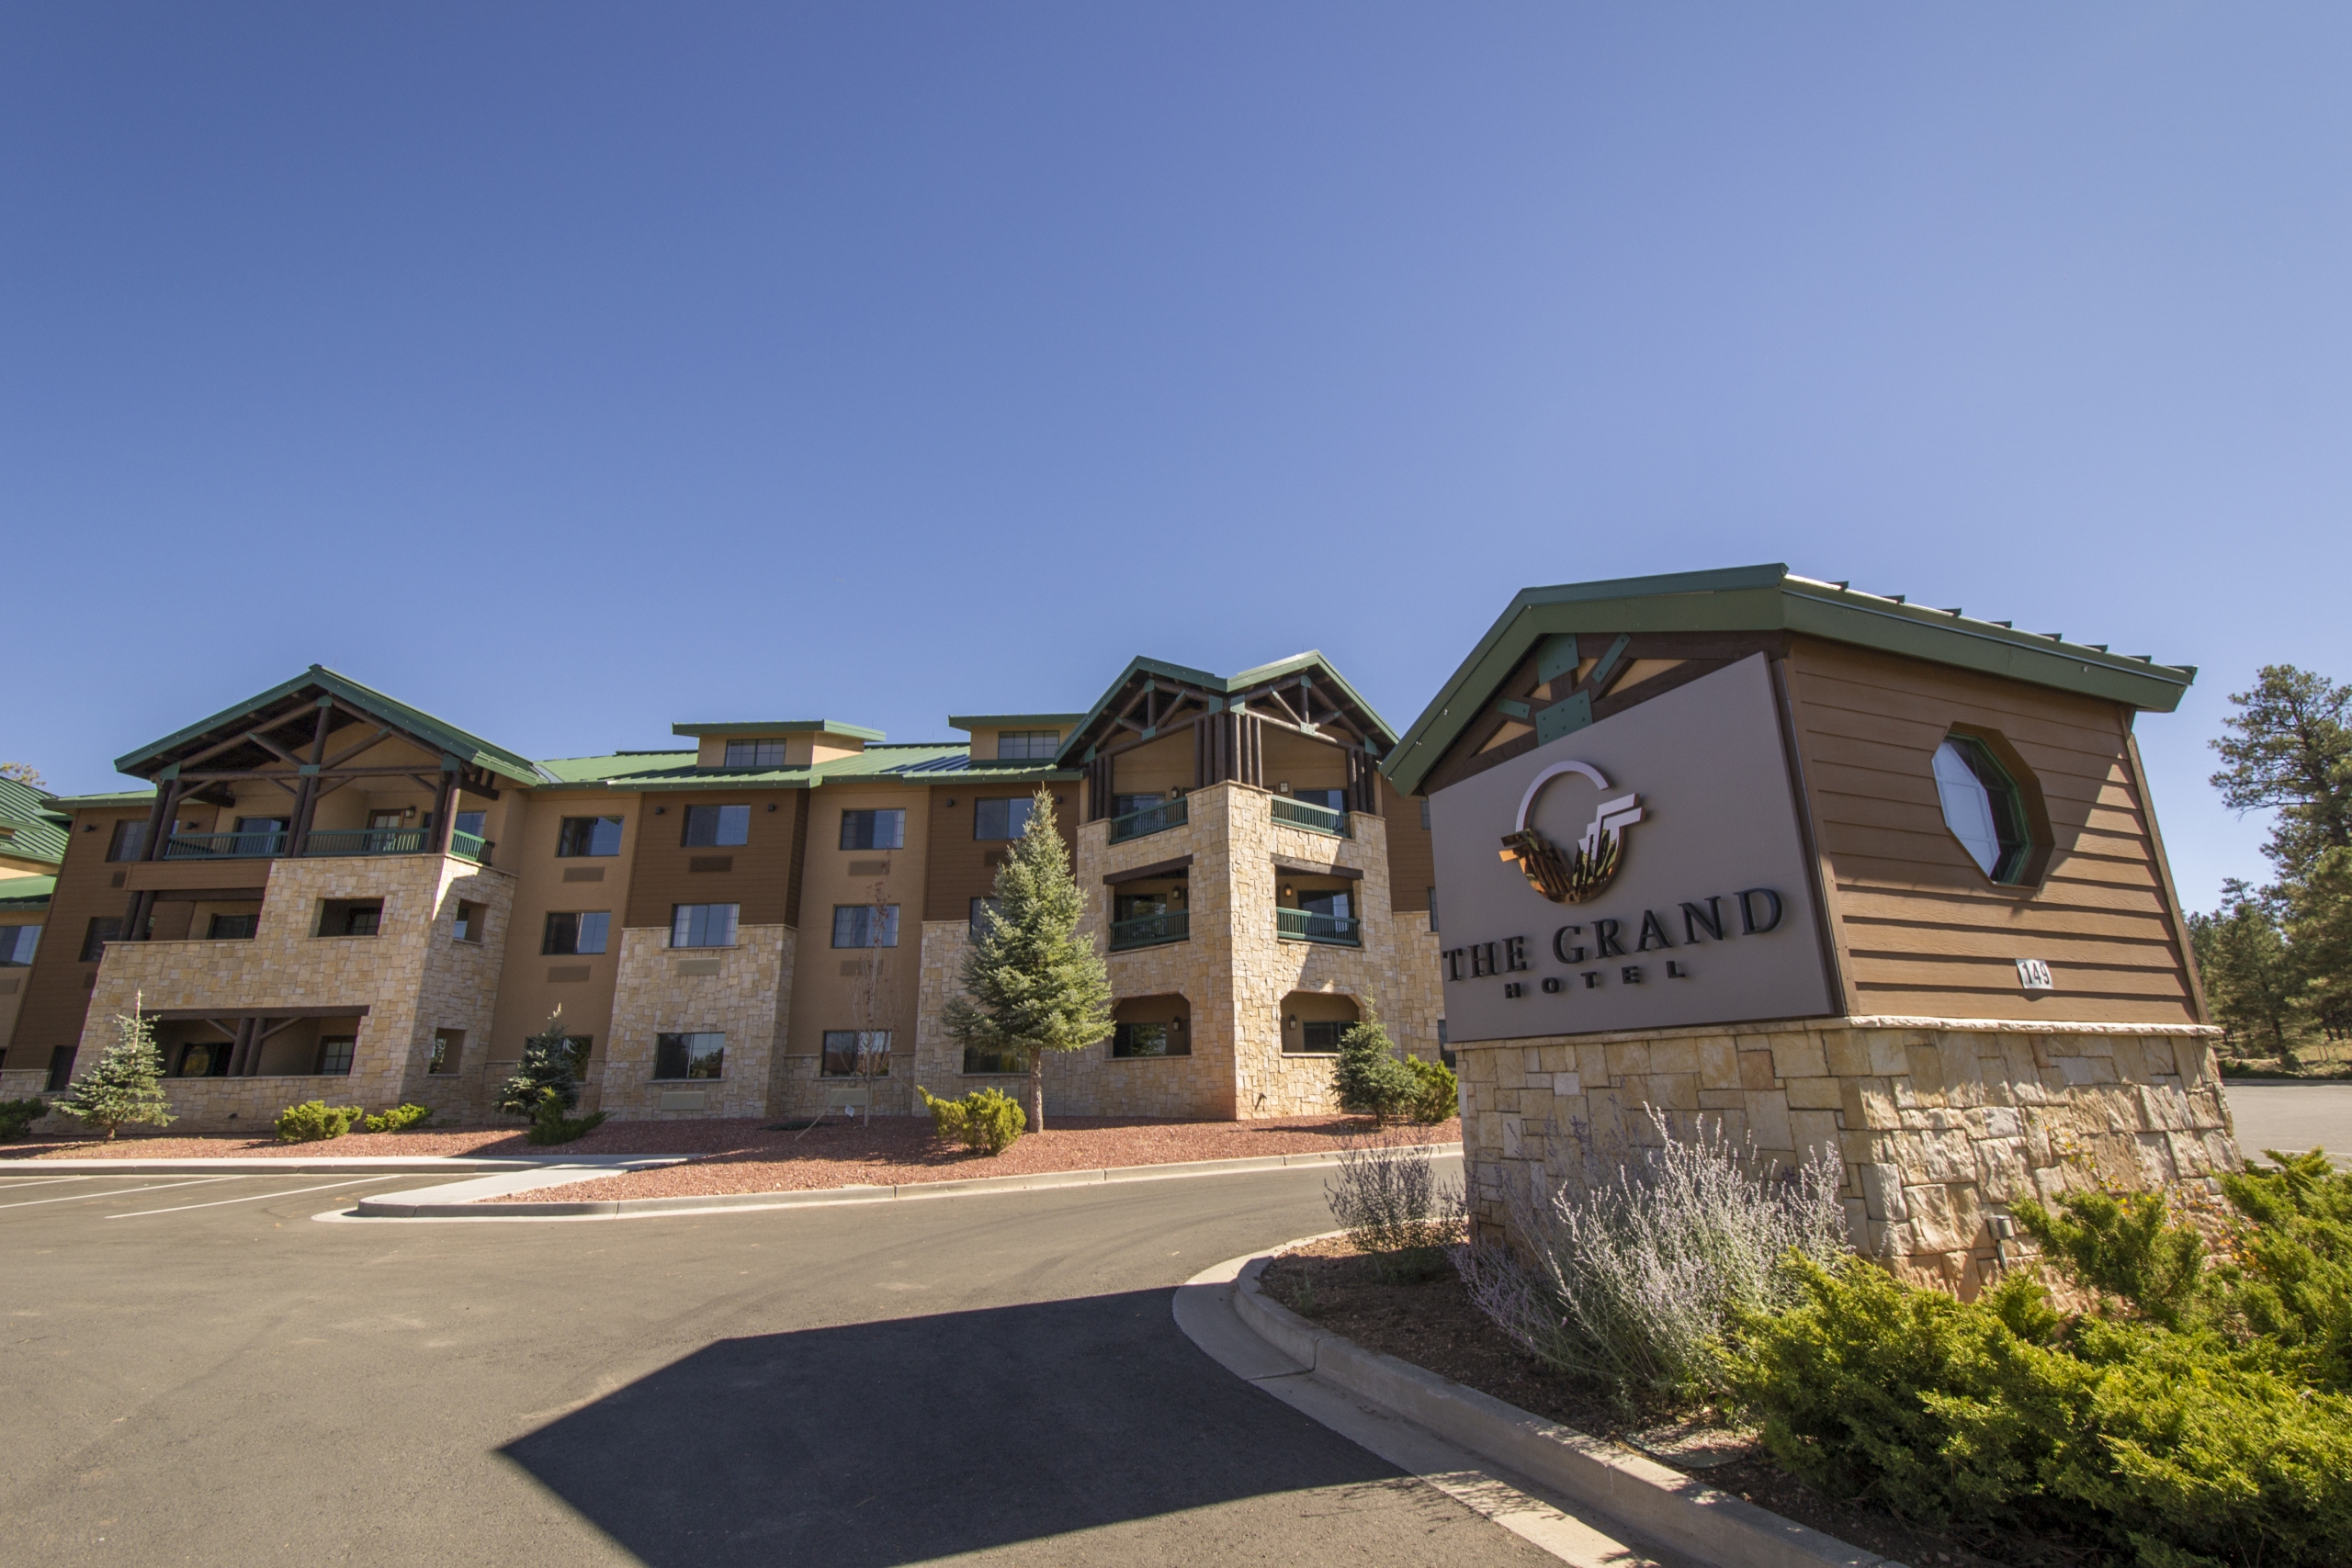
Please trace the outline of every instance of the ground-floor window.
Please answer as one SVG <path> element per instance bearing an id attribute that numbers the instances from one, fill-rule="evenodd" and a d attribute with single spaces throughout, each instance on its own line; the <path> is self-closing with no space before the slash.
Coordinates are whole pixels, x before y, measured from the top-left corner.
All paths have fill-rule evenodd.
<path id="1" fill-rule="evenodd" d="M 1189 1045 L 1180 1026 L 1171 1021 L 1120 1022 L 1114 1026 L 1111 1055 L 1115 1058 L 1159 1057 L 1189 1055 Z"/>
<path id="2" fill-rule="evenodd" d="M 346 1076 L 351 1072 L 356 1048 L 356 1037 L 322 1036 L 319 1042 L 315 1073 L 320 1076 Z"/>
<path id="3" fill-rule="evenodd" d="M 967 1047 L 964 1050 L 962 1072 L 967 1075 L 1023 1075 L 1027 1070 L 1025 1060 L 1019 1053 L 996 1053 Z"/>
<path id="4" fill-rule="evenodd" d="M 225 1077 L 234 1043 L 227 1041 L 201 1041 L 181 1046 L 175 1076 L 181 1077 Z"/>
<path id="5" fill-rule="evenodd" d="M 428 1065 L 428 1073 L 437 1075 L 456 1074 L 462 1065 L 465 1032 L 458 1030 L 438 1030 L 435 1035 Z"/>
<path id="6" fill-rule="evenodd" d="M 725 1034 L 719 1032 L 659 1032 L 653 1075 L 655 1079 L 715 1079 L 722 1077 Z"/>
<path id="7" fill-rule="evenodd" d="M 62 1092 L 70 1087 L 72 1071 L 78 1049 L 74 1046 L 59 1046 L 52 1049 L 46 1088 L 47 1092 Z"/>
<path id="8" fill-rule="evenodd" d="M 1319 1055 L 1337 1054 L 1342 1034 L 1351 1024 L 1339 1021 L 1300 1021 L 1295 1029 L 1285 1028 L 1283 1049 L 1288 1054 Z"/>
<path id="9" fill-rule="evenodd" d="M 215 913 L 209 916 L 207 933 L 207 940 L 254 940 L 256 931 L 257 913 Z"/>
<path id="10" fill-rule="evenodd" d="M 828 1031 L 823 1032 L 820 1074 L 826 1077 L 886 1077 L 889 1071 L 890 1031 Z"/>

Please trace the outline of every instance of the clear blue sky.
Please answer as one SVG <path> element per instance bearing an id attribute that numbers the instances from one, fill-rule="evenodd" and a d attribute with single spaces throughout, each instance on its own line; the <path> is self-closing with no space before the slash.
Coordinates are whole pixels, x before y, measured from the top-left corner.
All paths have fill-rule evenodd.
<path id="1" fill-rule="evenodd" d="M 1401 728 L 1521 584 L 1764 561 L 2204 668 L 2184 709 L 2140 726 L 2184 897 L 2209 904 L 2222 875 L 2259 874 L 2262 825 L 2222 811 L 2204 782 L 2226 694 L 2271 660 L 2352 677 L 2345 583 L 2352 440 L 2352 8 L 2205 5 L 1377 7 L 1345 6 L 12 6 L 0 12 L 0 517 L 12 645 L 0 743 L 66 790 L 117 787 L 110 758 L 321 660 L 535 756 L 664 744 L 673 720 L 829 715 L 924 739 L 958 711 L 1080 709 L 1135 652 L 1227 671 L 1319 645 Z"/>

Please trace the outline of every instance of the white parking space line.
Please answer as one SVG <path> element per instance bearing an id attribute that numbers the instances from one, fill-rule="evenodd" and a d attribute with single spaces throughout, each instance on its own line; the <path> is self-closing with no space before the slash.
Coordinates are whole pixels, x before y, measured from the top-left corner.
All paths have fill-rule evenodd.
<path id="1" fill-rule="evenodd" d="M 181 1212 L 195 1209 L 265 1200 L 374 1181 L 404 1179 L 390 1176 L 379 1175 L 298 1189 L 280 1190 L 243 1196 L 238 1198 L 103 1216 L 107 1219 L 137 1217 Z"/>
<path id="2" fill-rule="evenodd" d="M 121 1196 L 142 1191 L 162 1190 L 241 1179 L 233 1175 L 200 1178 L 187 1180 L 128 1189 L 120 1189 L 9 1203 L 0 1203 L 0 1209 L 86 1200 L 100 1197 Z"/>
<path id="3" fill-rule="evenodd" d="M 33 1186 L 107 1179 L 122 1179 L 129 1178 L 106 1178 L 96 1175 L 70 1175 L 48 1177 L 29 1177 L 0 1176 L 0 1191 L 21 1186 Z"/>

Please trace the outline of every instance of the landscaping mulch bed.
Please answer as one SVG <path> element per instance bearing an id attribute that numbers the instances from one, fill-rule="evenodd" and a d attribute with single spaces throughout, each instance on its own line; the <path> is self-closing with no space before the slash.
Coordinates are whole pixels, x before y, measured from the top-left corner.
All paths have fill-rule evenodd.
<path id="1" fill-rule="evenodd" d="M 936 1137 L 929 1117 L 882 1117 L 867 1122 L 831 1119 L 802 1133 L 769 1130 L 755 1122 L 671 1122 L 663 1127 L 732 1128 L 732 1146 L 702 1154 L 686 1165 L 625 1173 L 520 1193 L 493 1201 L 524 1202 L 714 1195 L 887 1185 L 1338 1150 L 1373 1136 L 1369 1120 L 1342 1115 L 1234 1122 L 1170 1122 L 1129 1118 L 1051 1117 L 1046 1131 L 1024 1134 L 1000 1155 L 977 1154 Z M 1459 1122 L 1385 1131 L 1380 1138 L 1439 1143 L 1459 1140 Z M 586 1149 L 602 1130 L 571 1147 Z"/>
<path id="2" fill-rule="evenodd" d="M 1670 1428 L 1688 1442 L 1690 1427 L 1718 1424 L 1630 1411 L 1522 1352 L 1474 1306 L 1450 1264 L 1424 1283 L 1396 1283 L 1384 1277 L 1375 1259 L 1336 1236 L 1286 1252 L 1267 1268 L 1261 1281 L 1267 1294 L 1320 1327 L 1579 1431 L 1625 1445 L 1779 1515 L 1916 1568 L 1956 1564 L 1963 1568 L 2071 1568 L 2086 1561 L 2085 1554 L 2057 1544 L 2020 1540 L 1962 1542 L 1947 1534 L 1912 1526 L 1883 1510 L 1828 1498 L 1783 1472 L 1755 1449 L 1729 1463 L 1691 1464 L 1633 1440 Z M 1692 1446 L 1720 1452 L 1744 1444 L 1744 1435 L 1718 1430 Z"/>

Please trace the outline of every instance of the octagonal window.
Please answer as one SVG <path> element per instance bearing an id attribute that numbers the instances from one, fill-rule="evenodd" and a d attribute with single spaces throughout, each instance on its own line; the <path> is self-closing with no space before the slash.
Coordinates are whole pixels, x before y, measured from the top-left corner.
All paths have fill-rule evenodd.
<path id="1" fill-rule="evenodd" d="M 2024 795 L 2019 784 L 1984 742 L 1972 736 L 1954 734 L 1944 739 L 1934 756 L 1934 770 L 1943 817 L 1949 828 L 1988 879 L 2011 886 L 2024 882 L 2034 848 Z"/>

